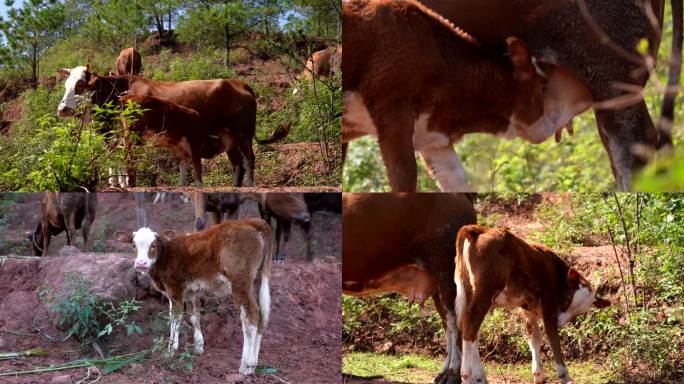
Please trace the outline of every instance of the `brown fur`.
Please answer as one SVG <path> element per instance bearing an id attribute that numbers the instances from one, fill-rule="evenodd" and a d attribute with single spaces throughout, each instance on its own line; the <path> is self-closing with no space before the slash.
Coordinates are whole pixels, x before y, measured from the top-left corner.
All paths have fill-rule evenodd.
<path id="1" fill-rule="evenodd" d="M 332 46 L 319 51 L 314 52 L 308 60 L 302 73 L 299 78 L 311 82 L 316 78 L 325 79 L 336 73 L 339 73 L 340 69 L 342 54 L 342 45 L 338 46 Z"/>
<path id="2" fill-rule="evenodd" d="M 464 341 L 477 341 L 480 326 L 486 315 L 492 306 L 518 307 L 523 309 L 529 329 L 534 329 L 539 318 L 543 319 L 545 329 L 556 363 L 563 366 L 558 329 L 558 317 L 560 313 L 566 311 L 571 303 L 573 296 L 580 284 L 592 291 L 590 283 L 575 270 L 567 265 L 554 251 L 540 244 L 529 244 L 506 229 L 498 229 L 468 224 L 460 229 L 456 241 L 455 280 L 464 281 L 465 304 L 459 316 L 459 326 Z M 507 304 L 496 303 L 496 298 L 503 292 L 508 299 Z M 467 239 L 469 246 L 468 253 L 464 253 L 464 243 Z M 605 302 L 599 298 L 595 304 L 600 305 Z"/>
<path id="3" fill-rule="evenodd" d="M 631 84 L 644 87 L 649 73 L 637 63 L 628 60 L 616 50 L 606 45 L 601 37 L 594 32 L 575 2 L 550 0 L 495 0 L 483 1 L 461 0 L 420 0 L 426 5 L 466 30 L 481 42 L 491 46 L 502 46 L 508 36 L 518 36 L 528 43 L 534 54 L 543 60 L 547 57 L 555 63 L 574 72 L 588 87 L 595 101 L 605 101 L 626 94 L 622 87 L 615 87 L 614 84 Z M 645 145 L 648 149 L 672 146 L 671 134 L 664 130 L 655 130 L 644 101 L 639 101 L 625 108 L 596 111 L 599 132 L 605 147 L 609 153 L 612 167 L 619 189 L 629 189 L 631 172 L 646 164 L 633 149 L 637 145 Z M 650 53 L 654 58 L 659 46 L 661 31 L 653 28 L 643 9 L 644 4 L 651 6 L 660 26 L 667 22 L 663 19 L 665 0 L 634 1 L 630 0 L 587 0 L 587 5 L 595 22 L 602 28 L 616 45 L 636 56 L 640 55 L 637 49 L 640 39 L 647 38 Z M 682 28 L 675 28 L 672 41 L 681 41 Z M 681 53 L 681 45 L 673 45 L 674 52 Z M 673 0 L 673 6 L 678 5 L 681 11 L 681 0 Z M 613 153 L 610 149 L 609 143 L 613 143 Z"/>
<path id="4" fill-rule="evenodd" d="M 89 230 L 95 216 L 97 204 L 96 193 L 79 193 L 45 192 L 41 205 L 41 216 L 34 232 L 30 237 L 35 255 L 40 256 L 47 256 L 51 237 L 66 231 L 68 245 L 75 245 L 76 229 L 82 229 L 83 243 L 84 250 L 87 246 Z"/>
<path id="5" fill-rule="evenodd" d="M 181 106 L 195 111 L 200 116 L 193 130 L 200 130 L 219 138 L 233 166 L 235 186 L 241 186 L 246 174 L 248 187 L 254 185 L 254 155 L 252 144 L 256 128 L 256 97 L 251 87 L 238 79 L 198 80 L 175 82 L 163 82 L 146 79 L 136 76 L 111 76 L 101 77 L 87 72 L 88 85 L 87 89 L 93 92 L 93 103 L 100 106 L 108 101 L 116 101 L 117 97 L 126 92 L 131 96 L 151 96 L 169 100 Z M 210 153 L 217 153 L 219 149 L 205 143 L 207 149 L 203 149 L 200 154 L 204 157 Z M 281 129 L 278 139 L 285 138 Z"/>
<path id="6" fill-rule="evenodd" d="M 416 169 L 413 138 L 414 122 L 421 113 L 431 114 L 427 130 L 445 134 L 452 143 L 471 132 L 503 133 L 508 127 L 510 116 L 515 112 L 517 118 L 526 123 L 534 123 L 543 113 L 543 88 L 547 80 L 535 73 L 528 50 L 518 41 L 509 47 L 509 57 L 483 49 L 468 35 L 414 0 L 351 0 L 343 4 L 343 19 L 345 54 L 342 65 L 344 91 L 358 93 L 363 99 L 377 129 L 378 141 L 393 191 L 416 191 Z M 347 120 L 343 122 L 343 141 L 346 142 L 366 134 Z"/>
<path id="7" fill-rule="evenodd" d="M 192 197 L 195 213 L 195 231 L 201 231 L 207 226 L 207 212 L 211 215 L 214 224 L 218 224 L 225 220 L 236 220 L 239 218 L 240 206 L 244 199 L 239 193 L 213 193 L 193 192 Z"/>
<path id="8" fill-rule="evenodd" d="M 453 278 L 455 246 L 454 241 L 457 232 L 461 226 L 477 222 L 473 203 L 463 194 L 357 194 L 345 193 L 343 197 L 342 236 L 343 254 L 342 273 L 343 293 L 355 296 L 361 296 L 383 292 L 383 283 L 385 277 L 395 277 L 392 282 L 384 288 L 412 296 L 419 301 L 421 297 L 431 296 L 446 328 L 448 316 L 452 317 L 455 326 L 454 303 L 456 292 Z M 459 373 L 452 366 L 439 374 L 438 380 L 455 379 Z"/>
<path id="9" fill-rule="evenodd" d="M 116 67 L 118 75 L 139 75 L 141 71 L 142 61 L 140 53 L 132 47 L 128 47 L 121 51 L 116 61 Z"/>

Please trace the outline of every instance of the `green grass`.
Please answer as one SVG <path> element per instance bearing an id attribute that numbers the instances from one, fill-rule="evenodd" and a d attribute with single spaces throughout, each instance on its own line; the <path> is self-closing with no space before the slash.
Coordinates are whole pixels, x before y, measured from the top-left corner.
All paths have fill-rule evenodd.
<path id="1" fill-rule="evenodd" d="M 386 380 L 404 383 L 431 383 L 435 376 L 441 369 L 443 365 L 443 358 L 433 358 L 417 355 L 410 355 L 398 356 L 382 354 L 361 352 L 353 352 L 343 355 L 343 373 L 366 377 L 381 376 Z M 531 383 L 532 379 L 530 364 L 503 364 L 491 362 L 485 362 L 485 370 L 491 383 Z M 576 384 L 595 384 L 606 383 L 617 378 L 609 376 L 601 365 L 588 361 L 574 361 L 566 363 L 571 376 Z M 553 361 L 544 361 L 544 367 L 548 384 L 559 382 L 555 378 L 555 370 Z"/>

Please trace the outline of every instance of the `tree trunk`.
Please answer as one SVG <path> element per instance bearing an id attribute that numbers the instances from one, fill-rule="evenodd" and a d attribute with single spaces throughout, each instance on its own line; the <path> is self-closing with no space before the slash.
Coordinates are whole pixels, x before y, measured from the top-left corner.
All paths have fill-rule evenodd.
<path id="1" fill-rule="evenodd" d="M 35 40 L 32 43 L 32 78 L 33 90 L 37 89 L 38 81 L 37 77 L 38 73 L 38 57 L 37 53 L 38 49 L 38 44 L 37 40 L 33 39 Z"/>
<path id="2" fill-rule="evenodd" d="M 160 40 L 160 42 L 165 32 L 164 25 L 163 15 L 155 15 L 154 17 L 156 26 Z"/>
<path id="3" fill-rule="evenodd" d="M 230 60 L 230 44 L 231 40 L 230 31 L 228 24 L 224 24 L 224 66 L 225 68 L 229 68 Z"/>

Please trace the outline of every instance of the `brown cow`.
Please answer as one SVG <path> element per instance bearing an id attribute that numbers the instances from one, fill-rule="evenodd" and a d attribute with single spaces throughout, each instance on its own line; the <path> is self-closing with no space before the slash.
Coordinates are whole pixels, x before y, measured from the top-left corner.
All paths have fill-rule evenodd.
<path id="1" fill-rule="evenodd" d="M 139 52 L 133 48 L 129 47 L 121 51 L 116 61 L 116 69 L 118 75 L 139 75 L 141 71 L 142 60 Z"/>
<path id="2" fill-rule="evenodd" d="M 81 101 L 86 90 L 92 92 L 92 102 L 96 105 L 100 106 L 109 101 L 114 101 L 125 93 L 132 96 L 152 96 L 169 100 L 183 107 L 194 110 L 200 116 L 196 126 L 185 128 L 189 130 L 200 130 L 219 138 L 222 146 L 228 156 L 233 167 L 234 186 L 241 186 L 246 175 L 246 186 L 254 186 L 254 163 L 255 159 L 252 144 L 256 128 L 256 97 L 251 87 L 238 79 L 200 80 L 173 82 L 155 81 L 136 76 L 98 76 L 90 72 L 88 66 L 80 66 L 68 71 L 69 77 L 65 83 L 65 94 L 58 107 L 58 115 L 63 116 L 70 116 Z M 268 144 L 285 138 L 290 131 L 285 127 L 280 127 L 269 139 L 257 141 L 263 144 Z M 212 140 L 208 148 L 200 151 L 203 157 L 217 144 L 218 140 Z"/>
<path id="3" fill-rule="evenodd" d="M 343 256 L 342 271 L 343 293 L 354 296 L 361 296 L 389 292 L 398 292 L 420 303 L 431 296 L 442 320 L 447 340 L 447 350 L 444 366 L 435 382 L 443 383 L 459 383 L 460 351 L 460 341 L 454 309 L 456 290 L 452 274 L 454 268 L 455 240 L 457 232 L 463 225 L 476 223 L 476 216 L 472 201 L 467 196 L 460 194 L 359 194 L 345 193 L 343 197 L 342 236 Z"/>
<path id="4" fill-rule="evenodd" d="M 332 46 L 319 51 L 314 52 L 307 61 L 304 69 L 297 79 L 301 81 L 313 82 L 315 78 L 323 80 L 340 73 L 342 57 L 342 45 L 338 46 Z M 299 93 L 299 89 L 295 88 L 293 94 Z"/>
<path id="5" fill-rule="evenodd" d="M 486 384 L 487 380 L 480 359 L 478 349 L 478 332 L 486 314 L 492 307 L 521 308 L 525 316 L 532 358 L 532 367 L 535 383 L 545 383 L 540 353 L 542 337 L 538 322 L 542 319 L 555 361 L 558 375 L 562 384 L 572 383 L 562 358 L 558 328 L 579 315 L 586 313 L 593 306 L 600 308 L 608 306 L 609 302 L 596 296 L 589 282 L 574 269 L 570 267 L 550 249 L 540 244 L 529 244 L 505 229 L 497 229 L 474 225 L 461 227 L 456 242 L 457 252 L 454 278 L 457 286 L 456 313 L 463 341 L 461 375 L 464 384 L 477 383 Z"/>
<path id="6" fill-rule="evenodd" d="M 308 261 L 313 261 L 313 256 L 311 242 L 311 217 L 302 193 L 268 193 L 256 195 L 259 208 L 260 216 L 270 224 L 273 218 L 275 222 L 276 253 L 275 256 L 277 261 L 283 262 L 286 256 L 286 251 L 291 235 L 291 227 L 293 222 L 301 227 L 306 246 L 306 256 Z"/>
<path id="7" fill-rule="evenodd" d="M 191 302 L 193 309 L 190 321 L 194 329 L 194 352 L 201 355 L 204 350 L 204 341 L 200 326 L 200 296 L 204 293 L 224 297 L 232 293 L 234 303 L 241 313 L 243 336 L 243 350 L 239 373 L 246 375 L 252 374 L 257 366 L 261 337 L 267 324 L 270 313 L 270 293 L 269 282 L 274 245 L 271 229 L 262 219 L 248 219 L 239 221 L 229 221 L 200 232 L 177 236 L 170 230 L 159 236 L 149 228 L 144 227 L 133 233 L 116 232 L 115 237 L 118 241 L 135 244 L 137 251 L 135 267 L 146 271 L 155 288 L 164 294 L 169 300 L 171 325 L 168 349 L 171 354 L 178 349 L 181 324 L 185 302 Z"/>
<path id="8" fill-rule="evenodd" d="M 41 206 L 41 216 L 34 232 L 30 237 L 35 256 L 47 256 L 51 238 L 66 230 L 67 245 L 75 245 L 76 229 L 82 229 L 83 243 L 83 249 L 87 247 L 89 231 L 96 213 L 97 197 L 95 193 L 79 193 L 45 192 Z"/>
<path id="9" fill-rule="evenodd" d="M 648 69 L 656 58 L 663 26 L 669 23 L 664 18 L 665 0 L 597 0 L 571 1 L 543 0 L 420 0 L 488 46 L 502 46 L 509 35 L 519 36 L 527 43 L 536 57 L 572 71 L 588 88 L 595 102 L 594 107 L 600 137 L 609 156 L 618 189 L 629 191 L 633 172 L 643 166 L 646 160 L 639 155 L 649 150 L 672 146 L 671 134 L 666 126 L 654 127 L 645 102 L 635 90 L 644 86 L 652 70 Z M 682 0 L 672 0 L 673 39 L 669 85 L 678 84 L 682 44 Z M 671 124 L 675 93 L 666 95 L 663 101 L 663 120 Z M 619 107 L 603 109 L 599 106 L 610 100 L 628 101 Z M 648 41 L 648 52 L 652 58 L 644 58 L 639 50 L 643 38 Z M 345 28 L 345 50 L 347 45 L 347 32 Z"/>
<path id="10" fill-rule="evenodd" d="M 343 2 L 343 22 L 345 54 L 343 62 L 343 143 L 365 135 L 377 136 L 392 191 L 416 191 L 417 173 L 414 151 L 419 152 L 444 191 L 463 191 L 468 189 L 462 164 L 451 146 L 466 134 L 474 132 L 486 132 L 507 137 L 521 137 L 534 143 L 541 142 L 566 125 L 572 117 L 590 106 L 591 98 L 583 85 L 568 72 L 535 61 L 522 41 L 514 37 L 507 37 L 507 54 L 483 48 L 474 38 L 414 0 L 351 0 Z"/>

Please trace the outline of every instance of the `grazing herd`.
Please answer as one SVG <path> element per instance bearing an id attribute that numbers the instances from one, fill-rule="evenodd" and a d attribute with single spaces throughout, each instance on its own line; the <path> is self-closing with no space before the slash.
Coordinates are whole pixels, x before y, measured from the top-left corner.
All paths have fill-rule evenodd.
<path id="1" fill-rule="evenodd" d="M 538 244 L 529 244 L 506 229 L 489 228 L 476 225 L 476 215 L 470 195 L 434 194 L 346 194 L 343 198 L 343 254 L 342 275 L 343 293 L 354 296 L 396 292 L 421 305 L 427 298 L 432 298 L 443 323 L 447 340 L 446 362 L 434 382 L 443 384 L 466 383 L 488 383 L 478 352 L 479 325 L 492 307 L 521 308 L 525 317 L 535 383 L 545 383 L 540 354 L 542 335 L 538 324 L 541 319 L 553 354 L 559 379 L 564 384 L 572 383 L 561 354 L 558 329 L 576 317 L 589 311 L 591 307 L 603 308 L 611 304 L 596 295 L 588 281 L 550 249 Z"/>

